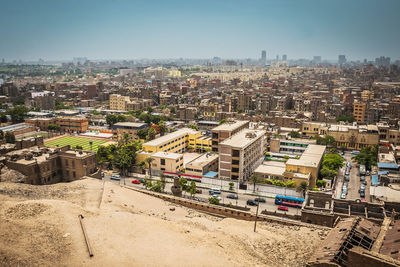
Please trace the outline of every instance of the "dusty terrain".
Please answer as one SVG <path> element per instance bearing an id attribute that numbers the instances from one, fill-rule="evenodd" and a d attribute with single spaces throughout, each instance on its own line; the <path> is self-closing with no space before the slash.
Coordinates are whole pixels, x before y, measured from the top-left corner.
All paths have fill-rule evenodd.
<path id="1" fill-rule="evenodd" d="M 0 266 L 302 266 L 326 235 L 327 231 L 303 227 L 292 227 L 268 223 L 259 223 L 257 233 L 253 233 L 253 223 L 234 219 L 221 219 L 179 206 L 109 183 L 105 183 L 103 192 L 103 182 L 95 179 L 86 179 L 74 182 L 45 186 L 37 186 L 8 183 L 0 183 Z M 79 214 L 83 215 L 94 254 L 93 258 L 89 257 L 78 219 Z"/>

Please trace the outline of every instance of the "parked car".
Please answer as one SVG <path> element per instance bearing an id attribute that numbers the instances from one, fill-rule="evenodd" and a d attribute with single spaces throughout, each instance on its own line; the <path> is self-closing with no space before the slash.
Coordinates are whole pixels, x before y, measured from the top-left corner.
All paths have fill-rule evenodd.
<path id="1" fill-rule="evenodd" d="M 226 197 L 230 199 L 238 199 L 238 195 L 236 194 L 228 194 Z"/>
<path id="2" fill-rule="evenodd" d="M 345 199 L 346 198 L 346 194 L 342 192 L 341 196 L 340 197 L 341 199 Z"/>
<path id="3" fill-rule="evenodd" d="M 360 193 L 360 197 L 364 198 L 365 196 L 365 191 L 361 191 Z"/>
<path id="4" fill-rule="evenodd" d="M 101 172 L 101 176 L 103 179 L 105 175 L 104 172 Z"/>
<path id="5" fill-rule="evenodd" d="M 367 185 L 367 181 L 365 179 L 362 183 L 363 185 Z"/>
<path id="6" fill-rule="evenodd" d="M 257 206 L 258 205 L 256 201 L 252 200 L 248 199 L 250 200 L 247 200 L 246 204 L 247 202 L 247 205 L 252 206 Z"/>
<path id="7" fill-rule="evenodd" d="M 351 154 L 356 155 L 360 154 L 360 151 L 352 151 Z"/>
<path id="8" fill-rule="evenodd" d="M 131 181 L 133 182 L 131 183 L 136 184 L 140 184 L 140 181 L 137 179 L 135 179 Z"/>
<path id="9" fill-rule="evenodd" d="M 349 177 L 350 176 L 346 176 L 345 175 L 344 180 L 348 182 L 350 180 Z"/>
<path id="10" fill-rule="evenodd" d="M 262 203 L 266 203 L 266 199 L 264 198 L 255 198 L 254 201 Z"/>
<path id="11" fill-rule="evenodd" d="M 369 174 L 370 176 L 370 171 L 368 169 L 366 172 L 367 177 Z"/>
<path id="12" fill-rule="evenodd" d="M 120 181 L 120 175 L 116 174 L 112 174 L 110 178 L 111 180 L 115 180 Z"/>
<path id="13" fill-rule="evenodd" d="M 196 194 L 202 194 L 202 190 L 200 189 L 196 189 Z"/>
<path id="14" fill-rule="evenodd" d="M 365 187 L 367 187 L 363 184 L 361 184 L 361 188 L 360 186 L 361 190 L 365 190 Z"/>
<path id="15" fill-rule="evenodd" d="M 350 171 L 348 170 L 346 170 L 345 174 L 347 177 L 350 173 Z"/>
<path id="16" fill-rule="evenodd" d="M 213 195 L 210 197 L 215 198 L 219 200 L 220 201 L 223 199 L 219 196 L 214 194 L 215 195 Z"/>
<path id="17" fill-rule="evenodd" d="M 346 162 L 348 163 L 346 164 L 348 169 L 351 169 L 351 165 L 350 162 Z"/>
<path id="18" fill-rule="evenodd" d="M 365 181 L 365 176 L 360 176 L 360 180 L 361 182 Z"/>
<path id="19" fill-rule="evenodd" d="M 146 182 L 145 179 L 141 178 L 140 177 L 139 181 L 144 184 Z"/>
<path id="20" fill-rule="evenodd" d="M 279 205 L 277 209 L 283 211 L 288 211 L 288 207 L 281 205 L 280 206 Z"/>

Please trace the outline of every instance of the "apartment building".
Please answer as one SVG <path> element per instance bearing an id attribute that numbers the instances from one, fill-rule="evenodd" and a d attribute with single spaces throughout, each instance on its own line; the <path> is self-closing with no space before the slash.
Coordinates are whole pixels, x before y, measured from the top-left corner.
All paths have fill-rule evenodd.
<path id="1" fill-rule="evenodd" d="M 213 129 L 212 130 L 212 151 L 217 152 L 218 152 L 219 144 L 226 139 L 239 132 L 244 129 L 249 127 L 249 121 L 243 121 L 237 120 L 239 121 L 229 121 L 218 126 Z"/>
<path id="2" fill-rule="evenodd" d="M 110 109 L 113 110 L 121 110 L 125 111 L 127 102 L 130 102 L 130 97 L 128 96 L 124 96 L 117 94 L 112 94 L 111 93 L 109 102 L 110 104 Z"/>
<path id="3" fill-rule="evenodd" d="M 276 153 L 302 155 L 304 152 L 310 143 L 311 144 L 315 143 L 315 140 L 310 141 L 306 141 L 293 139 L 285 139 L 287 140 L 274 138 L 270 140 L 270 152 L 275 153 Z"/>
<path id="4" fill-rule="evenodd" d="M 48 128 L 49 124 L 55 124 L 56 120 L 55 118 L 29 118 L 31 119 L 26 119 L 25 122 L 27 124 L 34 126 L 38 128 L 42 131 L 48 131 Z"/>
<path id="5" fill-rule="evenodd" d="M 364 123 L 366 119 L 366 115 L 367 103 L 357 102 L 353 104 L 353 113 L 354 121 L 361 123 Z"/>
<path id="6" fill-rule="evenodd" d="M 90 151 L 72 150 L 69 145 L 64 147 L 52 149 L 42 147 L 40 148 L 23 149 L 6 153 L 6 164 L 8 168 L 15 170 L 25 175 L 24 183 L 38 185 L 50 184 L 60 182 L 73 181 L 96 172 L 96 153 Z"/>
<path id="7" fill-rule="evenodd" d="M 142 129 L 146 128 L 149 126 L 145 123 L 127 122 L 118 122 L 120 123 L 115 123 L 112 128 L 113 134 L 113 139 L 116 140 L 120 140 L 126 133 L 133 140 L 139 140 L 139 137 L 137 136 L 137 132 Z"/>
<path id="8" fill-rule="evenodd" d="M 267 131 L 261 130 L 252 130 L 244 129 L 219 143 L 218 152 L 219 150 L 219 177 L 222 179 L 228 179 L 237 180 L 242 184 L 249 179 L 255 168 L 261 163 L 264 152 L 264 136 Z"/>

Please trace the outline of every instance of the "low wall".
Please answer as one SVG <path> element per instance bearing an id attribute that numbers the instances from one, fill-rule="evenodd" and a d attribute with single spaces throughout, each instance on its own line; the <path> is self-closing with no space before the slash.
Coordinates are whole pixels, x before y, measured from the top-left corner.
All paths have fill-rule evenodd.
<path id="1" fill-rule="evenodd" d="M 231 208 L 219 206 L 181 198 L 163 194 L 139 189 L 125 186 L 125 188 L 142 193 L 163 199 L 163 200 L 178 204 L 186 207 L 213 214 L 228 217 L 244 220 L 251 221 L 255 221 L 256 217 L 253 213 L 246 211 L 236 210 Z M 302 226 L 316 228 L 323 228 L 318 226 L 317 226 L 300 222 L 292 221 L 287 220 L 262 214 L 257 216 L 258 221 L 262 221 L 278 223 L 285 225 L 296 226 Z"/>

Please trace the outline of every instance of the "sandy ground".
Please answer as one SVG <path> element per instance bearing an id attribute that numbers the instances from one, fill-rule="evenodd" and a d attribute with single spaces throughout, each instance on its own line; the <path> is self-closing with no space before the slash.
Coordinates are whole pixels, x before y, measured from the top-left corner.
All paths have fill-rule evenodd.
<path id="1" fill-rule="evenodd" d="M 105 183 L 103 195 L 103 182 L 95 179 L 86 179 L 78 181 L 47 186 L 37 186 L 8 183 L 0 183 L 0 266 L 225 266 L 304 266 L 306 261 L 329 232 L 313 228 L 286 226 L 268 223 L 258 223 L 258 233 L 253 233 L 253 223 L 234 219 L 223 219 L 208 215 L 130 190 L 111 183 Z M 83 215 L 94 254 L 93 258 L 89 258 L 78 217 L 79 213 Z"/>

